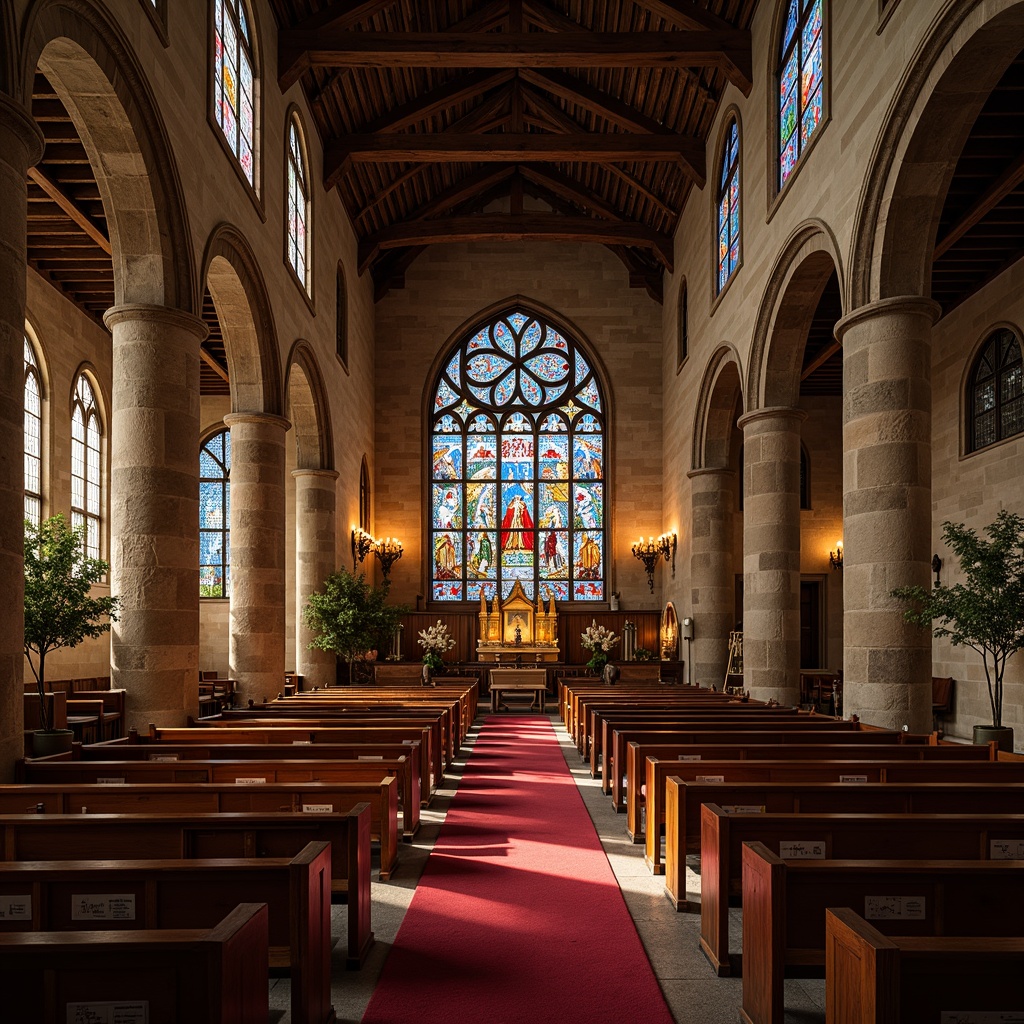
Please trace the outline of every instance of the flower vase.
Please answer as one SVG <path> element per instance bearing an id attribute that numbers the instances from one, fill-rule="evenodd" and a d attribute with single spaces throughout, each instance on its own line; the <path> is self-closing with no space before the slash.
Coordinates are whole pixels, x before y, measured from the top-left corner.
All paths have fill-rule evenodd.
<path id="1" fill-rule="evenodd" d="M 606 655 L 594 653 L 587 664 L 587 668 L 590 674 L 597 676 L 601 676 L 608 659 Z"/>

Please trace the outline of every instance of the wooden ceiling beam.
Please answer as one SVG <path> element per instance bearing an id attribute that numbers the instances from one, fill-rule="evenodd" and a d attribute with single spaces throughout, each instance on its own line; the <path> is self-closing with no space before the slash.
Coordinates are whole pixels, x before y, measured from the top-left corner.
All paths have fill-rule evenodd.
<path id="1" fill-rule="evenodd" d="M 523 11 L 525 19 L 529 24 L 541 29 L 554 32 L 578 32 L 584 27 L 564 14 L 551 8 L 539 0 L 523 0 Z"/>
<path id="2" fill-rule="evenodd" d="M 805 381 L 833 357 L 836 353 L 841 351 L 843 345 L 838 341 L 833 341 L 814 359 L 802 370 L 800 378 L 801 382 Z"/>
<path id="3" fill-rule="evenodd" d="M 488 168 L 466 176 L 459 181 L 418 208 L 415 212 L 414 220 L 422 220 L 446 213 L 455 207 L 490 190 L 496 185 L 513 176 L 517 168 L 512 164 L 495 169 Z"/>
<path id="4" fill-rule="evenodd" d="M 524 164 L 519 169 L 524 179 L 570 202 L 588 209 L 594 213 L 614 222 L 621 222 L 624 218 L 610 203 L 590 190 L 557 171 L 550 168 L 542 168 Z"/>
<path id="5" fill-rule="evenodd" d="M 360 273 L 367 268 L 382 250 L 409 246 L 484 241 L 562 241 L 633 246 L 652 250 L 662 264 L 671 272 L 673 260 L 673 246 L 671 237 L 637 224 L 609 223 L 585 217 L 568 217 L 557 214 L 532 214 L 521 216 L 495 214 L 410 222 L 394 224 L 366 238 L 359 245 L 359 261 Z"/>
<path id="6" fill-rule="evenodd" d="M 228 372 L 203 345 L 200 348 L 200 356 L 203 362 L 213 370 L 215 374 L 225 382 L 230 384 Z"/>
<path id="7" fill-rule="evenodd" d="M 446 32 L 458 33 L 463 32 L 488 32 L 500 26 L 507 26 L 509 18 L 509 0 L 493 0 L 458 22 L 453 24 L 447 28 Z"/>
<path id="8" fill-rule="evenodd" d="M 719 17 L 709 10 L 700 7 L 691 0 L 632 0 L 634 6 L 641 8 L 675 26 L 692 30 L 724 31 L 736 28 L 731 23 Z"/>
<path id="9" fill-rule="evenodd" d="M 46 174 L 40 167 L 30 167 L 28 171 L 28 177 L 35 184 L 59 207 L 68 218 L 108 255 L 112 255 L 112 247 L 106 232 L 90 217 L 54 182 Z"/>
<path id="10" fill-rule="evenodd" d="M 330 27 L 312 31 L 299 29 L 283 30 L 279 36 L 279 84 L 283 90 L 291 86 L 311 67 L 354 67 L 359 68 L 418 67 L 480 68 L 485 67 L 592 67 L 615 68 L 654 67 L 719 67 L 734 81 L 739 69 L 750 68 L 740 86 L 748 93 L 751 86 L 752 65 L 750 34 L 732 29 L 726 31 L 619 33 L 572 32 L 558 33 L 448 33 L 343 32 Z"/>
<path id="11" fill-rule="evenodd" d="M 337 31 L 346 31 L 355 28 L 360 22 L 364 21 L 387 8 L 395 5 L 396 0 L 337 0 L 300 22 L 289 31 L 299 32 L 318 32 L 327 28 L 332 28 Z"/>

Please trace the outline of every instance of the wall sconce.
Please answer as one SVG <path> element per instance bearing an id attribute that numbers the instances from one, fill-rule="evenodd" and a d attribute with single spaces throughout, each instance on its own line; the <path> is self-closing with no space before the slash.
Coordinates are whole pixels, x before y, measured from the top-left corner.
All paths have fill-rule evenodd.
<path id="1" fill-rule="evenodd" d="M 365 558 L 372 548 L 374 543 L 373 537 L 359 526 L 352 529 L 351 540 L 351 546 L 353 561 L 353 572 L 355 571 L 356 565 L 363 562 Z"/>
<path id="2" fill-rule="evenodd" d="M 632 554 L 642 563 L 647 574 L 650 591 L 654 592 L 653 576 L 655 567 L 659 559 L 664 556 L 667 561 L 672 561 L 674 575 L 674 559 L 677 543 L 676 534 L 662 534 L 657 541 L 650 537 L 645 543 L 642 537 L 631 546 Z"/>
<path id="3" fill-rule="evenodd" d="M 664 534 L 659 537 L 659 541 L 666 560 L 666 562 L 671 561 L 672 571 L 672 577 L 675 578 L 677 541 L 677 536 L 675 532 L 668 534 Z"/>
<path id="4" fill-rule="evenodd" d="M 830 551 L 829 561 L 832 569 L 842 571 L 843 567 L 843 541 L 836 541 L 836 551 Z"/>
<path id="5" fill-rule="evenodd" d="M 388 579 L 393 563 L 401 558 L 403 553 L 403 546 L 398 540 L 389 537 L 382 541 L 374 541 L 373 550 L 381 565 L 382 574 L 385 580 Z"/>
<path id="6" fill-rule="evenodd" d="M 940 574 L 943 562 L 936 552 L 931 561 L 931 569 L 935 576 L 934 585 L 937 587 L 941 586 Z"/>

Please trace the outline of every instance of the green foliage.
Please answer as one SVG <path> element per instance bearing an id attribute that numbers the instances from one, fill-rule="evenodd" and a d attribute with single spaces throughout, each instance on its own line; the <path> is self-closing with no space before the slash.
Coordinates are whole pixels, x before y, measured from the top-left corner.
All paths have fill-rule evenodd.
<path id="1" fill-rule="evenodd" d="M 967 646 L 982 655 L 995 727 L 1001 726 L 1003 683 L 1006 660 L 1024 646 L 1024 518 L 1003 509 L 984 531 L 990 539 L 980 538 L 976 532 L 963 524 L 943 523 L 943 539 L 958 559 L 965 580 L 952 586 L 937 585 L 930 592 L 921 587 L 904 587 L 893 591 L 893 596 L 912 602 L 915 606 L 904 613 L 905 620 L 922 628 L 932 628 L 935 637 L 948 637 L 953 646 Z"/>
<path id="2" fill-rule="evenodd" d="M 86 639 L 97 637 L 108 631 L 117 617 L 119 598 L 111 596 L 91 597 L 91 587 L 103 580 L 109 568 L 108 562 L 87 556 L 84 551 L 84 526 L 73 530 L 60 513 L 36 525 L 26 519 L 24 543 L 24 650 L 36 680 L 40 703 L 40 718 L 44 731 L 50 728 L 45 698 L 45 661 L 47 653 L 64 647 L 73 648 Z"/>
<path id="3" fill-rule="evenodd" d="M 653 660 L 654 656 L 652 650 L 641 647 L 635 650 L 635 660 L 639 662 L 648 662 Z"/>
<path id="4" fill-rule="evenodd" d="M 386 604 L 390 584 L 388 580 L 376 588 L 367 583 L 363 574 L 356 575 L 343 568 L 325 579 L 323 590 L 310 595 L 303 613 L 304 622 L 316 635 L 309 647 L 334 652 L 345 658 L 349 665 L 349 682 L 352 683 L 353 663 L 367 650 L 386 648 L 406 609 L 402 606 Z"/>

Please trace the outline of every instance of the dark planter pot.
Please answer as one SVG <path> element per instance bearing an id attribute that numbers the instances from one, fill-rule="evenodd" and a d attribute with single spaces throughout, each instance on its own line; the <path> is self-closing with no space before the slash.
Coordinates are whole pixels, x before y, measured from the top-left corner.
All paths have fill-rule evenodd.
<path id="1" fill-rule="evenodd" d="M 59 753 L 71 752 L 74 733 L 70 730 L 53 730 L 51 731 L 35 731 L 32 735 L 32 748 L 34 757 L 41 757 Z"/>
<path id="2" fill-rule="evenodd" d="M 981 726 L 976 724 L 973 729 L 973 743 L 978 744 L 986 744 L 993 741 L 998 741 L 998 750 L 1012 753 L 1014 745 L 1014 735 L 1012 727 Z"/>

